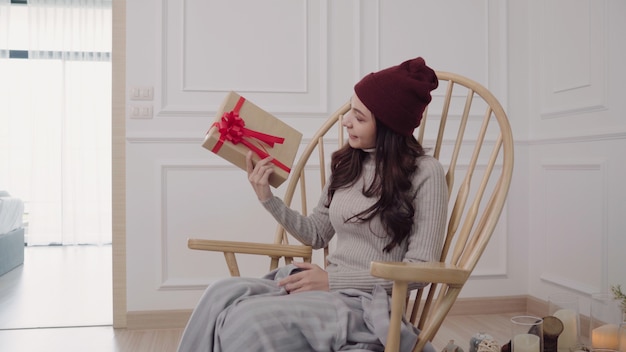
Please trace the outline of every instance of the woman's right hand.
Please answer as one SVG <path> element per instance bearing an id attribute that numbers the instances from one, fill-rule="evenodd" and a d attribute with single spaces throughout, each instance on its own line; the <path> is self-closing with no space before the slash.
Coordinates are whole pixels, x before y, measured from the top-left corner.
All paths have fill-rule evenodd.
<path id="1" fill-rule="evenodd" d="M 248 179 L 254 190 L 259 200 L 263 202 L 273 197 L 269 183 L 269 178 L 274 170 L 271 162 L 272 160 L 271 156 L 261 160 L 255 165 L 253 165 L 252 158 L 252 153 L 250 150 L 246 156 Z"/>

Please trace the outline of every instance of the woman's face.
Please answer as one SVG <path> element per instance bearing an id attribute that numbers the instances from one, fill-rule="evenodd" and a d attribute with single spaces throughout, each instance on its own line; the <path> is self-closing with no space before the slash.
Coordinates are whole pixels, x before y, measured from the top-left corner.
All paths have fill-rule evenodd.
<path id="1" fill-rule="evenodd" d="M 372 114 L 354 93 L 351 99 L 351 108 L 348 113 L 344 115 L 342 125 L 345 127 L 349 137 L 349 144 L 352 148 L 359 149 L 369 149 L 375 147 L 376 137 L 376 122 L 374 117 Z"/>

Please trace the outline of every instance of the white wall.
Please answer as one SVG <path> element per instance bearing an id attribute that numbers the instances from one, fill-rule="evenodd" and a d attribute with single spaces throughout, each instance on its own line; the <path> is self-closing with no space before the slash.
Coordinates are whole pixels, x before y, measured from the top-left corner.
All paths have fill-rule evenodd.
<path id="1" fill-rule="evenodd" d="M 528 291 L 531 295 L 543 298 L 556 291 L 570 292 L 580 296 L 581 312 L 589 313 L 589 296 L 592 292 L 605 291 L 613 284 L 626 284 L 626 236 L 626 188 L 623 184 L 626 174 L 624 151 L 626 144 L 626 103 L 624 99 L 626 72 L 623 64 L 626 58 L 626 4 L 622 1 L 533 1 L 529 7 L 528 22 L 530 49 L 528 68 L 528 146 L 529 234 Z"/>
<path id="2" fill-rule="evenodd" d="M 618 248 L 626 248 L 623 233 L 624 188 L 617 182 L 624 173 L 623 157 L 625 130 L 623 93 L 624 69 L 616 65 L 624 60 L 624 48 L 618 34 L 624 32 L 624 5 L 617 0 L 504 2 L 500 1 L 305 1 L 171 1 L 127 0 L 127 87 L 153 87 L 153 101 L 128 100 L 127 139 L 127 302 L 129 312 L 192 308 L 208 283 L 228 274 L 220 253 L 197 253 L 186 249 L 186 237 L 272 241 L 273 225 L 269 215 L 259 206 L 243 172 L 199 146 L 226 91 L 234 89 L 304 133 L 303 144 L 325 117 L 349 98 L 353 84 L 365 74 L 422 55 L 434 69 L 460 73 L 479 81 L 493 91 L 509 113 L 516 140 L 516 168 L 508 203 L 500 226 L 463 296 L 470 297 L 528 294 L 545 299 L 553 290 L 568 290 L 584 296 L 615 282 L 626 283 L 625 264 Z M 247 257 L 244 268 L 249 275 L 260 276 L 267 270 L 266 262 Z M 130 119 L 131 108 L 152 105 L 154 117 Z"/>

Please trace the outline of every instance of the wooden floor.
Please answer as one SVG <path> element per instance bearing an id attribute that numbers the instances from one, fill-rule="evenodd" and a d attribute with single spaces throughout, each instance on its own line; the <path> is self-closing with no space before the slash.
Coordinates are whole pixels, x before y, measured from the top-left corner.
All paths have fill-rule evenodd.
<path id="1" fill-rule="evenodd" d="M 0 352 L 32 352 L 36 351 L 57 352 L 144 352 L 175 351 L 183 329 L 146 331 L 132 330 L 116 330 L 110 327 L 90 327 L 43 329 L 2 330 L 0 334 Z"/>
<path id="2" fill-rule="evenodd" d="M 25 257 L 24 264 L 0 277 L 0 329 L 83 326 L 88 325 L 112 325 L 112 256 L 111 245 L 106 246 L 45 246 L 25 247 Z"/>
<path id="3" fill-rule="evenodd" d="M 0 331 L 0 351 L 7 352 L 53 351 L 121 352 L 175 352 L 181 334 L 183 329 L 159 330 L 116 330 L 110 327 L 84 327 L 80 328 L 32 329 L 6 330 Z M 472 335 L 479 331 L 487 332 L 499 341 L 508 341 L 509 329 L 509 320 L 512 314 L 495 315 L 449 316 L 434 341 L 434 345 L 437 351 L 441 351 L 451 338 L 465 351 L 469 352 L 469 341 Z"/>
<path id="4" fill-rule="evenodd" d="M 129 330 L 112 328 L 111 281 L 111 246 L 95 247 L 83 246 L 62 248 L 28 247 L 26 253 L 25 265 L 0 277 L 0 352 L 29 352 L 33 351 L 68 352 L 175 352 L 183 329 L 159 330 Z M 437 351 L 441 351 L 450 339 L 468 352 L 470 336 L 478 332 L 487 332 L 499 341 L 509 341 L 509 319 L 516 313 L 489 315 L 449 316 L 433 342 Z"/>

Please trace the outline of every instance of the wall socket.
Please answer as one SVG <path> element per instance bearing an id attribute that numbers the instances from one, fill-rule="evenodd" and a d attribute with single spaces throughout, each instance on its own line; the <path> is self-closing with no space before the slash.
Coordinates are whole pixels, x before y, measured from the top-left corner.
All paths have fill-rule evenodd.
<path id="1" fill-rule="evenodd" d="M 131 119 L 151 119 L 153 116 L 153 106 L 151 105 L 136 105 L 134 106 L 130 106 L 130 110 L 129 114 Z"/>

